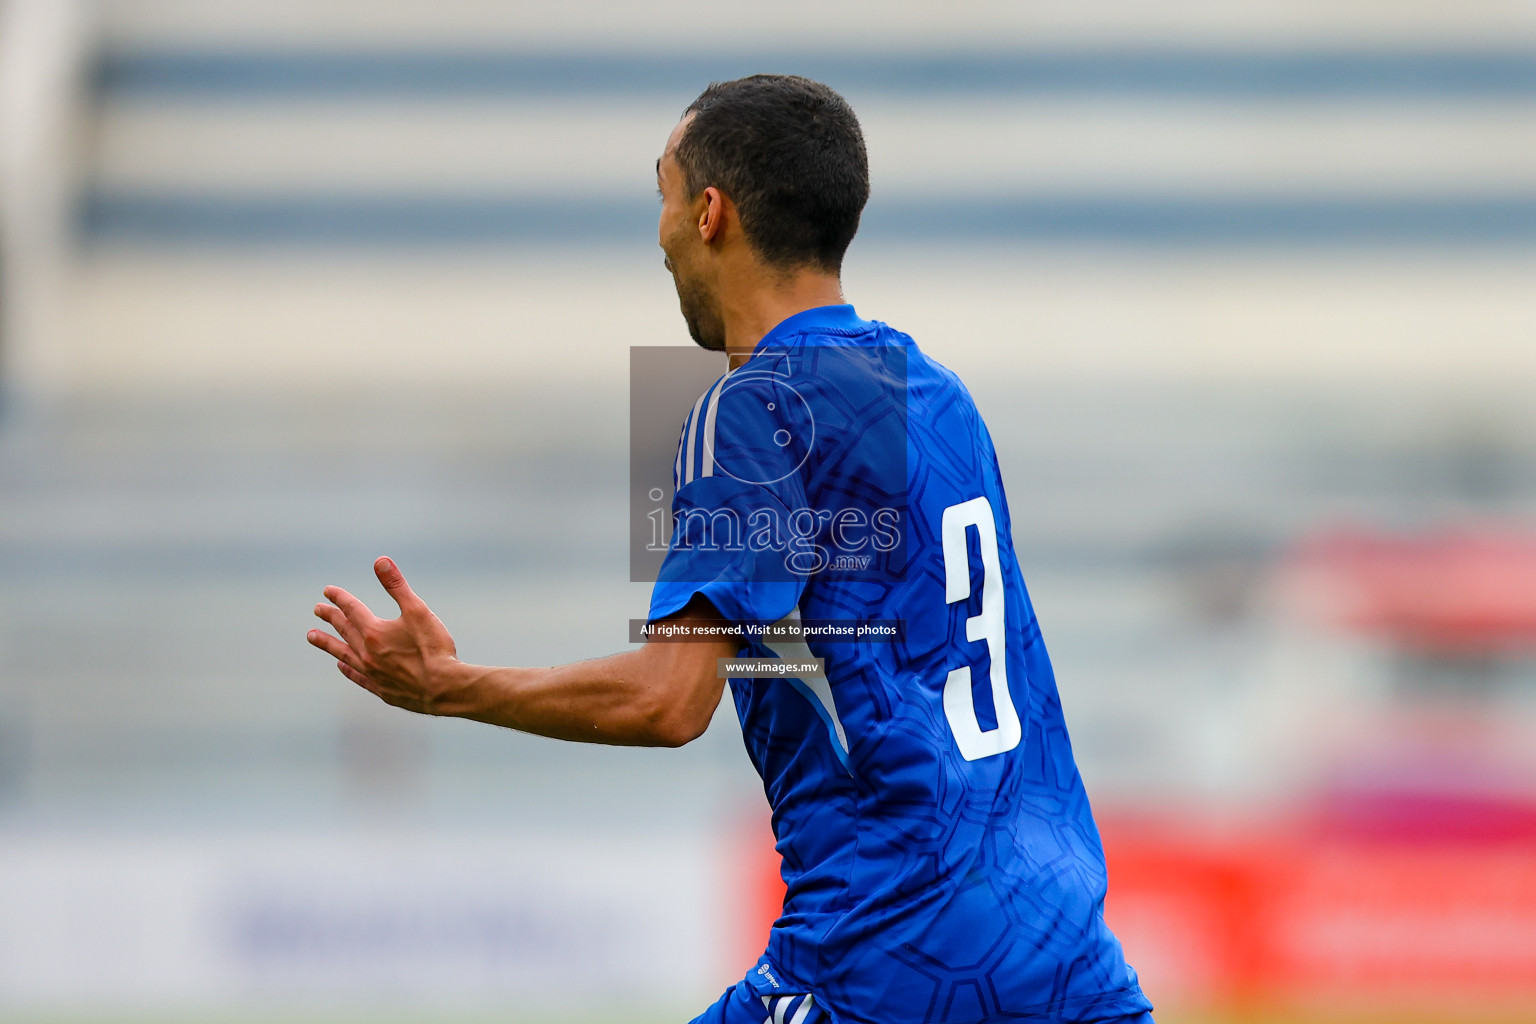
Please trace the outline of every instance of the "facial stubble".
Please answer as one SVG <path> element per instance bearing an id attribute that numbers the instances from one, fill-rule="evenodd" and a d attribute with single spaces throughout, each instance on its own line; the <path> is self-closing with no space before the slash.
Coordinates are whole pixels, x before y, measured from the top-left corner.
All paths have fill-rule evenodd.
<path id="1" fill-rule="evenodd" d="M 709 351 L 723 351 L 725 347 L 725 334 L 723 320 L 714 297 L 701 282 L 685 278 L 674 263 L 668 260 L 668 269 L 672 272 L 682 314 L 691 339 L 699 346 Z"/>

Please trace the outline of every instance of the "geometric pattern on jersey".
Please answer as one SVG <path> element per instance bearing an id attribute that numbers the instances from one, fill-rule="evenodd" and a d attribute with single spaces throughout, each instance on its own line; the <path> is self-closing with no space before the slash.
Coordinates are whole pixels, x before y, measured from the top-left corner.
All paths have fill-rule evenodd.
<path id="1" fill-rule="evenodd" d="M 969 1024 L 1024 1020 L 1090 1021 L 1133 1015 L 1151 1009 L 1102 914 L 1106 880 L 1101 843 L 1075 763 L 1049 659 L 1013 548 L 1009 510 L 990 437 L 965 386 L 900 332 L 836 305 L 795 314 L 766 335 L 748 361 L 702 394 L 679 432 L 673 541 L 652 594 L 650 619 L 665 618 L 700 594 L 731 622 L 899 619 L 905 626 L 897 643 L 807 641 L 806 650 L 825 661 L 825 680 L 730 679 L 746 749 L 768 798 L 787 895 L 763 956 L 740 984 L 757 997 L 805 992 L 831 1021 L 858 1024 Z M 850 504 L 866 512 L 889 505 L 900 510 L 898 542 L 873 551 L 868 565 L 787 560 L 783 544 L 726 544 L 686 532 L 717 512 L 721 523 L 809 512 L 799 549 L 840 550 L 848 539 L 833 536 L 836 512 Z M 774 650 L 749 641 L 741 655 L 772 658 Z"/>

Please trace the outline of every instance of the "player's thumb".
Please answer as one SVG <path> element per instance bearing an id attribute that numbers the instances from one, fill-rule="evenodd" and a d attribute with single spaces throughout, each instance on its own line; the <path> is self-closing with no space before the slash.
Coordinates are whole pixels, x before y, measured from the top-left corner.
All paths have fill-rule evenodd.
<path id="1" fill-rule="evenodd" d="M 390 558 L 381 556 L 374 563 L 375 572 L 382 586 L 396 602 L 402 611 L 410 610 L 420 607 L 422 603 L 412 590 L 397 565 Z"/>

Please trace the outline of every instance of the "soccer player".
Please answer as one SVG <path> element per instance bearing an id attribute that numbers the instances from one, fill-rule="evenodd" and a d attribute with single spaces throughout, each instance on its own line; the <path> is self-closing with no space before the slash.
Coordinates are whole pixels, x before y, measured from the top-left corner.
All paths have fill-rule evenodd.
<path id="1" fill-rule="evenodd" d="M 721 659 L 786 657 L 795 671 L 729 679 L 748 754 L 764 781 L 788 892 L 763 957 L 697 1021 L 707 1024 L 976 1024 L 1005 1021 L 1150 1022 L 1150 1005 L 1101 914 L 1106 885 L 1102 848 L 1071 750 L 1050 665 L 1012 547 L 1009 515 L 991 439 L 966 388 L 903 334 L 844 305 L 839 270 L 869 193 L 866 152 L 854 111 L 831 89 L 800 77 L 763 75 L 712 85 L 686 110 L 657 163 L 661 245 L 693 341 L 726 356 L 727 373 L 699 399 L 683 423 L 675 464 L 674 529 L 648 618 L 697 642 L 650 641 L 626 653 L 554 668 L 488 668 L 459 662 L 451 636 L 386 557 L 374 569 L 401 614 L 387 622 L 336 586 L 314 611 L 338 633 L 311 630 L 308 641 L 336 658 L 341 673 L 391 704 L 421 713 L 459 716 L 560 739 L 617 744 L 683 745 L 703 733 L 722 695 Z M 850 640 L 848 624 L 870 627 Z"/>

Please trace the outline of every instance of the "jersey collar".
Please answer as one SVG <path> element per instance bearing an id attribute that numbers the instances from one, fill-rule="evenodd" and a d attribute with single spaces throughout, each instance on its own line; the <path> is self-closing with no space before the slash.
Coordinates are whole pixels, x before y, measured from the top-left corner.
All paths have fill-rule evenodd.
<path id="1" fill-rule="evenodd" d="M 851 304 L 842 304 L 817 307 L 801 311 L 780 322 L 762 338 L 754 349 L 754 355 L 765 347 L 794 334 L 823 332 L 842 334 L 858 334 L 872 329 L 874 323 L 859 318 Z"/>

